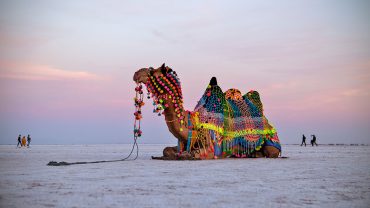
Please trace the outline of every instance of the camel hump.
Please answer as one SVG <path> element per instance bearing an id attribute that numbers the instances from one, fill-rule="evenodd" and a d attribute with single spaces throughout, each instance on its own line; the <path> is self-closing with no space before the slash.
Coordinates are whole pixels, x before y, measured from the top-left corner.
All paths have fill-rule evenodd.
<path id="1" fill-rule="evenodd" d="M 217 81 L 216 77 L 212 77 L 210 81 L 209 85 L 214 86 L 218 85 L 217 82 Z"/>
<path id="2" fill-rule="evenodd" d="M 260 94 L 256 91 L 252 90 L 250 91 L 246 94 L 243 96 L 249 99 L 255 106 L 256 104 L 256 106 L 261 113 L 263 112 L 263 105 L 260 98 Z"/>
<path id="3" fill-rule="evenodd" d="M 244 99 L 243 98 L 241 92 L 237 89 L 232 88 L 232 89 L 227 90 L 224 94 L 225 95 L 225 99 L 238 100 Z"/>

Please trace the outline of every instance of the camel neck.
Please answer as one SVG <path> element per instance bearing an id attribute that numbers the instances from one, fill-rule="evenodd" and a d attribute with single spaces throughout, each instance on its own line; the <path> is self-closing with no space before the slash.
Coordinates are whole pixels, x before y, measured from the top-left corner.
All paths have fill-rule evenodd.
<path id="1" fill-rule="evenodd" d="M 185 118 L 185 110 L 182 106 L 177 107 L 177 113 L 175 109 L 176 109 L 175 105 L 173 104 L 171 100 L 167 99 L 166 102 L 166 103 L 170 103 L 167 108 L 164 109 L 164 114 L 166 122 L 169 128 L 171 126 L 177 126 L 175 127 L 181 126 L 181 122 L 178 116 Z"/>
<path id="2" fill-rule="evenodd" d="M 185 129 L 186 126 L 185 115 L 186 114 L 182 103 L 183 99 L 181 89 L 181 84 L 175 72 L 169 72 L 165 74 L 153 75 L 149 74 L 148 82 L 146 84 L 148 90 L 154 97 L 154 101 L 155 105 L 159 106 L 159 111 L 164 108 L 164 115 L 167 122 L 166 123 L 171 133 L 173 133 L 177 138 L 186 139 L 187 135 Z"/>

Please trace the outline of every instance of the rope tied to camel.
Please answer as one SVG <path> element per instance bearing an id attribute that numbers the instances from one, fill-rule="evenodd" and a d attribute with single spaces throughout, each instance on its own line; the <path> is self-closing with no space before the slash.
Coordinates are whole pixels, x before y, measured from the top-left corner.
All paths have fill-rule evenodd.
<path id="1" fill-rule="evenodd" d="M 46 165 L 51 166 L 66 166 L 73 165 L 88 164 L 107 163 L 124 161 L 128 161 L 134 151 L 134 150 L 136 146 L 136 156 L 132 159 L 129 160 L 135 160 L 138 158 L 139 150 L 137 140 L 142 135 L 141 126 L 141 121 L 142 117 L 141 113 L 141 109 L 145 104 L 143 101 L 143 90 L 142 85 L 138 83 L 135 89 L 136 95 L 134 99 L 135 104 L 135 110 L 134 117 L 135 115 L 134 126 L 134 132 L 133 136 L 134 142 L 131 149 L 130 153 L 126 157 L 122 159 L 112 160 L 88 161 L 76 162 L 70 162 L 60 161 L 62 162 L 51 161 Z"/>

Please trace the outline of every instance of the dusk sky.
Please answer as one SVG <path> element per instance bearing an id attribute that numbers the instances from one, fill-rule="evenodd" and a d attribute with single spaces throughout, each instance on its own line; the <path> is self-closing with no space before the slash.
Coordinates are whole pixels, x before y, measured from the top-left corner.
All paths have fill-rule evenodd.
<path id="1" fill-rule="evenodd" d="M 318 143 L 370 143 L 370 1 L 345 0 L 303 1 L 117 1 L 0 1 L 0 144 L 16 144 L 17 134 L 31 134 L 34 144 L 84 144 L 107 143 L 131 143 L 134 117 L 133 97 L 135 84 L 132 80 L 134 72 L 140 68 L 152 66 L 156 68 L 165 63 L 176 71 L 182 82 L 185 109 L 193 110 L 208 84 L 211 77 L 216 75 L 220 87 L 225 91 L 230 88 L 239 88 L 243 94 L 253 89 L 260 92 L 266 116 L 277 130 L 281 143 L 300 143 L 302 135 L 317 134 Z M 176 144 L 176 140 L 168 131 L 163 118 L 152 113 L 151 101 L 145 100 L 142 124 L 143 135 L 139 143 L 167 143 Z"/>

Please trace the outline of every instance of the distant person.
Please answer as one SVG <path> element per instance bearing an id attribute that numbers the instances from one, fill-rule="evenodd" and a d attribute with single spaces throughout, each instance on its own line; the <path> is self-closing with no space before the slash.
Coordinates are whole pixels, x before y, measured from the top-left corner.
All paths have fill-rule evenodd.
<path id="1" fill-rule="evenodd" d="M 304 144 L 306 147 L 306 138 L 304 134 L 303 134 L 301 146 Z"/>
<path id="2" fill-rule="evenodd" d="M 29 147 L 30 146 L 31 138 L 29 134 L 28 133 L 27 140 L 27 147 Z"/>
<path id="3" fill-rule="evenodd" d="M 318 146 L 318 144 L 316 142 L 316 136 L 314 135 L 310 135 L 313 137 L 311 141 L 311 145 L 314 146 L 314 145 Z"/>
<path id="4" fill-rule="evenodd" d="M 19 135 L 18 138 L 18 142 L 17 147 L 21 146 L 21 135 Z"/>
<path id="5" fill-rule="evenodd" d="M 21 146 L 26 146 L 26 137 L 24 136 L 22 137 Z"/>

